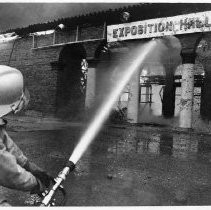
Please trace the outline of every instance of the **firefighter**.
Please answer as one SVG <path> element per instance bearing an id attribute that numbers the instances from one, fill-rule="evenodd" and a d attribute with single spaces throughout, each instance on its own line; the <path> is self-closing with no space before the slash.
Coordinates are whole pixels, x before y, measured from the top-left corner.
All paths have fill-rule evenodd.
<path id="1" fill-rule="evenodd" d="M 10 113 L 16 113 L 23 109 L 27 105 L 29 101 L 29 95 L 28 91 L 24 89 L 23 77 L 20 71 L 14 68 L 8 67 L 9 66 L 0 65 L 0 185 L 8 188 L 13 189 L 24 191 L 28 191 L 34 194 L 40 194 L 49 186 L 52 179 L 46 172 L 28 159 L 10 137 L 6 131 L 6 126 L 7 122 L 2 118 L 6 115 Z M 10 204 L 2 197 L 0 197 L 0 206 L 10 206 Z"/>

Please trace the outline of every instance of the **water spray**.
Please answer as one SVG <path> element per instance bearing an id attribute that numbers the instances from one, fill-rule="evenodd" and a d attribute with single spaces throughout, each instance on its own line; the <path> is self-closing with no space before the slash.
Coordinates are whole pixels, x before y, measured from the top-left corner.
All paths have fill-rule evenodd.
<path id="1" fill-rule="evenodd" d="M 68 174 L 74 170 L 76 164 L 81 157 L 85 152 L 99 131 L 101 127 L 107 118 L 113 106 L 124 88 L 128 83 L 135 72 L 140 66 L 146 58 L 149 53 L 154 49 L 157 41 L 153 40 L 142 46 L 136 54 L 136 57 L 128 68 L 128 69 L 124 71 L 120 79 L 111 93 L 109 94 L 104 103 L 97 112 L 90 125 L 87 129 L 77 145 L 69 159 L 69 160 L 64 168 L 58 175 L 55 179 L 55 183 L 50 190 L 45 192 L 44 197 L 41 203 L 41 206 L 50 206 L 54 205 L 54 198 L 55 194 L 58 190 L 62 191 L 63 189 L 62 183 L 66 178 Z"/>

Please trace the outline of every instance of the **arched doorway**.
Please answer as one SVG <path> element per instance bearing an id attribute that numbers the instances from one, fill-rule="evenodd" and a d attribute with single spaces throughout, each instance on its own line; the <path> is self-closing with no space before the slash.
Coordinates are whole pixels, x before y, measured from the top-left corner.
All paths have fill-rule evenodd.
<path id="1" fill-rule="evenodd" d="M 59 59 L 60 69 L 58 72 L 57 87 L 57 115 L 63 118 L 80 119 L 83 115 L 85 98 L 86 76 L 86 72 L 83 71 L 83 65 L 86 58 L 86 52 L 82 44 L 71 44 L 64 47 L 60 53 Z"/>

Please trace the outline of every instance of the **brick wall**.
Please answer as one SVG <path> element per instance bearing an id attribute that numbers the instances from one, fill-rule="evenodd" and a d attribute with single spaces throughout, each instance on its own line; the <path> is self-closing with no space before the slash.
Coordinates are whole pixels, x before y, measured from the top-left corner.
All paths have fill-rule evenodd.
<path id="1" fill-rule="evenodd" d="M 57 44 L 63 43 L 72 42 L 76 40 L 76 30 L 77 29 L 73 30 L 63 33 L 65 32 L 56 32 L 56 36 L 54 37 L 56 37 L 55 42 Z"/>
<path id="2" fill-rule="evenodd" d="M 18 39 L 14 42 L 15 41 L 0 43 L 0 61 L 1 65 L 9 65 L 18 69 L 23 73 L 26 85 L 30 93 L 31 98 L 29 103 L 28 110 L 32 110 L 40 112 L 47 115 L 55 113 L 56 107 L 56 95 L 58 86 L 57 79 L 58 69 L 57 65 L 52 66 L 52 63 L 58 62 L 59 58 L 59 54 L 65 45 L 61 46 L 48 46 L 53 44 L 53 34 L 52 34 L 35 37 L 35 47 L 39 47 L 34 49 L 33 50 L 33 37 L 31 36 L 26 37 Z M 98 38 L 102 38 L 103 32 L 103 25 L 98 27 L 84 27 L 79 30 L 79 40 L 88 39 Z M 62 32 L 56 32 L 55 44 L 59 44 L 63 43 L 72 42 L 76 40 L 76 29 L 68 31 Z M 100 41 L 82 43 L 87 53 L 87 57 L 93 57 L 96 49 L 100 42 Z"/>
<path id="3" fill-rule="evenodd" d="M 83 27 L 80 29 L 80 33 L 79 40 L 95 39 L 98 39 L 103 37 L 103 26 L 98 26 L 100 27 Z"/>

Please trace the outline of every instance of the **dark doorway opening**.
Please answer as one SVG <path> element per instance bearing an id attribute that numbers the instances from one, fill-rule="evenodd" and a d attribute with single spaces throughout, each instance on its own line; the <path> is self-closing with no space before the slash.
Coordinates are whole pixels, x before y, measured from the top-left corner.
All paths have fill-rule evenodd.
<path id="1" fill-rule="evenodd" d="M 82 69 L 82 63 L 86 56 L 86 52 L 82 44 L 73 44 L 69 45 L 66 45 L 62 50 L 59 57 L 59 61 L 60 67 L 58 72 L 57 87 L 57 99 L 56 97 L 57 108 L 56 110 L 57 116 L 64 118 L 79 119 L 83 116 L 85 103 L 85 85 L 84 78 L 85 80 L 85 75 Z"/>

